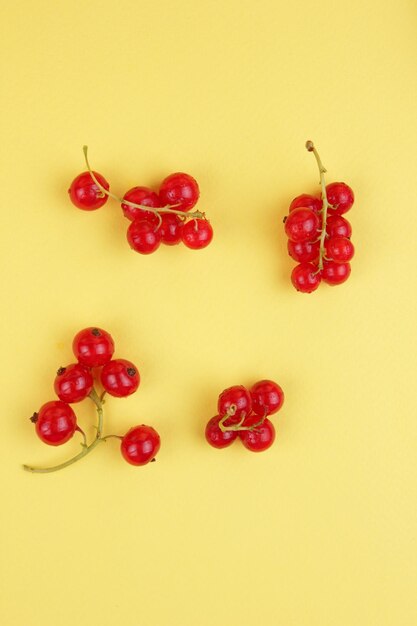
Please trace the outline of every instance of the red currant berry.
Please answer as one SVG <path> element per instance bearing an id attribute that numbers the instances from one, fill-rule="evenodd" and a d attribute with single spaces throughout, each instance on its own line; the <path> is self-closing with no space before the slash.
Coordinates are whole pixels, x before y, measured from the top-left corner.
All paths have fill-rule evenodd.
<path id="1" fill-rule="evenodd" d="M 308 262 L 315 261 L 319 258 L 320 242 L 318 241 L 312 242 L 308 241 L 302 242 L 294 242 L 289 239 L 287 245 L 289 254 L 296 262 Z"/>
<path id="2" fill-rule="evenodd" d="M 311 195 L 307 194 L 303 194 L 293 199 L 291 203 L 289 208 L 289 212 L 291 212 L 297 208 L 308 208 L 312 210 L 317 213 L 321 211 L 323 204 L 321 198 Z"/>
<path id="3" fill-rule="evenodd" d="M 187 247 L 193 249 L 201 249 L 209 245 L 213 237 L 213 230 L 209 222 L 204 219 L 192 219 L 183 225 L 181 234 L 182 240 Z"/>
<path id="4" fill-rule="evenodd" d="M 101 207 L 107 202 L 108 196 L 101 191 L 92 178 L 90 173 L 86 171 L 77 176 L 72 182 L 68 191 L 72 203 L 78 208 L 89 211 L 97 209 Z M 107 190 L 109 190 L 109 185 L 102 175 L 96 172 L 93 172 L 99 183 Z"/>
<path id="5" fill-rule="evenodd" d="M 325 261 L 321 274 L 323 281 L 332 286 L 341 284 L 346 281 L 349 277 L 351 272 L 351 268 L 349 263 L 338 263 L 334 261 Z"/>
<path id="6" fill-rule="evenodd" d="M 290 213 L 285 222 L 285 231 L 289 239 L 295 242 L 301 242 L 310 240 L 314 240 L 317 236 L 320 223 L 319 219 L 316 213 L 310 209 L 304 208 L 297 208 Z"/>
<path id="7" fill-rule="evenodd" d="M 218 414 L 222 417 L 229 413 L 230 415 L 230 425 L 238 422 L 245 416 L 251 415 L 252 407 L 251 397 L 248 390 L 243 386 L 236 386 L 238 385 L 225 389 L 220 395 L 218 399 Z"/>
<path id="8" fill-rule="evenodd" d="M 36 433 L 43 442 L 49 445 L 57 446 L 66 443 L 74 434 L 77 429 L 76 417 L 74 412 L 68 404 L 60 401 L 52 401 L 43 405 L 38 412 L 32 416 L 31 421 L 35 423 Z"/>
<path id="9" fill-rule="evenodd" d="M 153 460 L 160 449 L 160 438 L 158 434 L 152 427 L 144 425 L 140 425 L 131 428 L 123 437 L 121 443 L 121 452 L 125 460 L 129 463 L 136 466 L 144 465 Z"/>
<path id="10" fill-rule="evenodd" d="M 301 263 L 294 268 L 291 275 L 291 281 L 296 290 L 305 293 L 310 293 L 316 290 L 321 282 L 321 278 L 317 266 L 311 263 Z"/>
<path id="11" fill-rule="evenodd" d="M 161 242 L 161 234 L 160 229 L 157 229 L 156 225 L 148 220 L 139 219 L 132 222 L 129 227 L 127 233 L 127 239 L 131 248 L 142 254 L 150 254 L 157 250 Z"/>
<path id="12" fill-rule="evenodd" d="M 60 400 L 67 403 L 75 403 L 84 400 L 92 390 L 94 382 L 93 377 L 89 369 L 79 363 L 75 363 L 67 366 L 59 368 L 54 384 L 55 391 Z"/>
<path id="13" fill-rule="evenodd" d="M 260 452 L 269 448 L 273 443 L 275 439 L 275 428 L 269 419 L 265 418 L 261 425 L 255 426 L 254 430 L 249 430 L 239 431 L 239 436 L 244 446 L 248 449 L 254 452 Z M 253 415 L 243 422 L 245 427 L 254 426 L 259 420 L 259 416 Z"/>
<path id="14" fill-rule="evenodd" d="M 125 397 L 130 395 L 136 391 L 139 386 L 140 380 L 140 376 L 136 367 L 129 361 L 122 359 L 115 359 L 107 363 L 103 368 L 100 375 L 100 379 L 103 387 L 110 395 L 117 397 Z"/>
<path id="15" fill-rule="evenodd" d="M 161 240 L 163 244 L 170 245 L 176 245 L 181 241 L 182 237 L 182 221 L 178 215 L 172 214 L 162 214 L 162 222 L 160 226 Z"/>
<path id="16" fill-rule="evenodd" d="M 343 237 L 350 238 L 352 233 L 352 229 L 350 223 L 343 217 L 339 215 L 328 215 L 326 223 L 326 232 L 329 237 Z"/>
<path id="17" fill-rule="evenodd" d="M 163 180 L 159 190 L 159 194 L 162 204 L 171 206 L 176 205 L 175 209 L 183 211 L 187 211 L 194 207 L 199 198 L 199 188 L 196 180 L 188 174 L 178 172 L 170 175 Z"/>
<path id="18" fill-rule="evenodd" d="M 336 262 L 345 262 L 349 261 L 353 258 L 354 254 L 354 247 L 352 243 L 349 239 L 342 237 L 332 237 L 327 239 L 325 243 L 326 253 L 326 257 Z"/>
<path id="19" fill-rule="evenodd" d="M 354 202 L 354 194 L 352 189 L 346 184 L 342 182 L 335 182 L 326 186 L 326 193 L 328 201 L 331 206 L 328 210 L 330 214 L 336 214 L 340 215 L 346 213 L 352 206 Z"/>
<path id="20" fill-rule="evenodd" d="M 221 416 L 215 416 L 208 422 L 205 431 L 205 436 L 208 443 L 212 446 L 219 449 L 227 447 L 231 445 L 237 437 L 237 431 L 222 431 L 219 426 L 219 421 L 222 419 Z M 229 420 L 226 420 L 227 423 L 230 423 Z"/>
<path id="21" fill-rule="evenodd" d="M 99 367 L 110 361 L 114 351 L 114 343 L 110 334 L 99 328 L 92 327 L 81 330 L 75 337 L 72 345 L 74 354 L 80 363 L 88 367 Z"/>
<path id="22" fill-rule="evenodd" d="M 129 190 L 123 197 L 123 199 L 134 203 L 153 208 L 161 208 L 161 203 L 157 194 L 152 190 L 150 188 L 137 186 Z M 155 213 L 148 211 L 122 203 L 121 206 L 124 214 L 129 220 L 133 221 L 137 219 L 145 219 L 156 224 L 158 223 L 158 218 Z"/>
<path id="23" fill-rule="evenodd" d="M 265 416 L 274 414 L 282 407 L 284 400 L 284 393 L 280 386 L 276 383 L 270 380 L 262 380 L 253 385 L 250 391 L 252 402 L 252 410 L 259 416 Z"/>

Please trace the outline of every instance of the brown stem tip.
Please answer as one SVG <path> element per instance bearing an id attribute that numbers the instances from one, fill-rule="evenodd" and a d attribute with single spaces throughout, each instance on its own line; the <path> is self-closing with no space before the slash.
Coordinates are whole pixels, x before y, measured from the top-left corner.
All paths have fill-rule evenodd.
<path id="1" fill-rule="evenodd" d="M 306 149 L 310 152 L 314 151 L 314 145 L 312 141 L 310 140 L 308 140 L 305 145 Z"/>

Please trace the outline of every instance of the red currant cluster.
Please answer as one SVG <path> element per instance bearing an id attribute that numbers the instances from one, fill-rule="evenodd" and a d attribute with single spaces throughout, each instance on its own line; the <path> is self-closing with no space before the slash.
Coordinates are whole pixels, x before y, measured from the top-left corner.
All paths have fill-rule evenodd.
<path id="1" fill-rule="evenodd" d="M 112 437 L 121 440 L 121 452 L 126 461 L 133 465 L 143 465 L 154 459 L 160 447 L 160 437 L 152 427 L 143 425 L 132 427 L 124 436 L 112 435 L 103 436 L 104 405 L 106 393 L 119 398 L 130 396 L 139 388 L 140 377 L 137 367 L 132 363 L 124 359 L 113 359 L 114 343 L 110 334 L 102 329 L 91 327 L 80 331 L 74 338 L 72 346 L 77 362 L 58 369 L 54 384 L 54 388 L 59 400 L 47 402 L 30 419 L 35 425 L 36 433 L 44 443 L 54 446 L 62 445 L 71 439 L 76 431 L 82 434 L 81 452 L 67 461 L 56 466 L 45 468 L 35 468 L 25 465 L 25 469 L 32 472 L 45 473 L 62 469 L 86 456 L 100 443 Z M 76 415 L 70 404 L 80 402 L 88 397 L 95 404 L 98 420 L 95 439 L 88 445 L 85 433 L 78 425 Z M 103 390 L 100 396 L 94 386 L 94 376 L 98 376 Z"/>
<path id="2" fill-rule="evenodd" d="M 275 439 L 275 429 L 268 416 L 277 413 L 284 403 L 284 392 L 278 384 L 270 380 L 261 380 L 252 386 L 250 390 L 242 386 L 233 386 L 223 391 L 218 398 L 218 414 L 208 421 L 205 431 L 205 437 L 209 444 L 216 448 L 225 448 L 232 444 L 238 436 L 246 448 L 255 452 L 264 451 L 272 445 Z"/>
<path id="3" fill-rule="evenodd" d="M 200 249 L 206 247 L 213 239 L 213 230 L 204 213 L 197 211 L 189 212 L 197 203 L 200 194 L 198 184 L 193 177 L 185 173 L 174 173 L 165 178 L 161 184 L 158 193 L 147 187 L 137 186 L 131 189 L 121 198 L 110 192 L 108 183 L 102 175 L 91 170 L 87 156 L 87 147 L 84 145 L 84 154 L 88 170 L 78 175 L 72 182 L 68 191 L 71 200 L 76 207 L 88 211 L 101 208 L 110 196 L 121 204 L 124 216 L 131 221 L 127 234 L 127 239 L 132 249 L 142 254 L 149 254 L 157 250 L 161 243 L 168 245 L 176 245 L 182 241 L 189 249 Z"/>
<path id="4" fill-rule="evenodd" d="M 354 193 L 348 185 L 342 182 L 337 182 L 325 185 L 324 175 L 326 171 L 312 142 L 308 140 L 306 144 L 307 150 L 314 153 L 320 170 L 321 196 L 316 196 L 304 194 L 297 197 L 290 203 L 289 214 L 284 220 L 286 233 L 288 237 L 288 254 L 299 263 L 292 271 L 291 279 L 294 286 L 299 292 L 310 293 L 316 290 L 322 280 L 330 285 L 339 285 L 347 280 L 351 272 L 350 261 L 354 255 L 354 247 L 350 239 L 352 231 L 350 223 L 342 215 L 352 207 L 354 200 Z"/>

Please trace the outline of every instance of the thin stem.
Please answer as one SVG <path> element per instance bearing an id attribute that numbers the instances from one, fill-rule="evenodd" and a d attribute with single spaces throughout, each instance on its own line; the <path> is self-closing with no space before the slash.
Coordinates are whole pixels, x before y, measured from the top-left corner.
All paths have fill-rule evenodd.
<path id="1" fill-rule="evenodd" d="M 205 213 L 201 212 L 197 210 L 192 212 L 186 212 L 179 210 L 177 210 L 173 207 L 180 206 L 179 204 L 175 205 L 167 205 L 160 208 L 156 208 L 138 204 L 128 200 L 121 198 L 104 188 L 97 179 L 89 163 L 87 154 L 88 150 L 88 146 L 84 145 L 83 150 L 86 166 L 94 182 L 103 194 L 116 200 L 118 203 L 141 209 L 152 213 L 159 217 L 158 229 L 161 223 L 161 214 L 174 214 L 184 218 L 195 218 L 205 219 Z"/>
<path id="2" fill-rule="evenodd" d="M 96 439 L 100 439 L 102 433 L 103 427 L 103 421 L 104 415 L 102 402 L 96 391 L 94 387 L 90 393 L 89 396 L 96 406 L 98 417 L 98 422 L 97 426 Z"/>
<path id="3" fill-rule="evenodd" d="M 309 152 L 313 152 L 316 159 L 320 174 L 320 180 L 323 206 L 321 210 L 322 218 L 322 227 L 320 239 L 319 260 L 319 264 L 318 266 L 320 272 L 323 268 L 323 262 L 325 255 L 325 244 L 327 220 L 327 214 L 329 206 L 327 196 L 325 179 L 324 175 L 327 171 L 323 165 L 319 155 L 312 141 L 306 141 L 306 148 Z"/>
<path id="4" fill-rule="evenodd" d="M 218 424 L 220 429 L 222 432 L 233 431 L 253 431 L 264 422 L 266 415 L 262 416 L 259 421 L 254 424 L 250 426 L 242 426 L 247 416 L 246 413 L 243 413 L 241 418 L 237 424 L 226 426 L 225 423 L 229 418 L 234 416 L 237 408 L 236 405 L 231 405 L 227 412 L 225 416 L 222 417 Z"/>

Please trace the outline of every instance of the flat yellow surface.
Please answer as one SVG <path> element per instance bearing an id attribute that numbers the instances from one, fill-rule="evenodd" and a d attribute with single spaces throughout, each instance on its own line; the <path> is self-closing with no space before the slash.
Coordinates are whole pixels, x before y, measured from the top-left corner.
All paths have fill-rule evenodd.
<path id="1" fill-rule="evenodd" d="M 253 0 L 29 1 L 4 5 L 1 20 L 3 106 L 1 118 L 2 270 L 1 535 L 1 624 L 15 626 L 414 626 L 417 622 L 417 463 L 416 342 L 417 6 L 414 0 L 292 0 Z M 143 379 L 138 393 L 126 400 L 107 401 L 107 432 L 124 433 L 132 424 L 150 423 L 161 433 L 162 445 L 157 463 L 138 469 L 125 464 L 112 440 L 77 465 L 51 476 L 23 473 L 21 463 L 54 464 L 79 450 L 77 437 L 63 448 L 44 447 L 26 418 L 53 396 L 52 383 L 56 367 L 72 362 L 71 339 L 78 329 L 96 324 L 112 332 L 119 356 L 137 362 Z M 65 193 L 72 178 L 83 169 L 81 146 L 88 143 L 92 163 L 120 194 L 135 184 L 156 186 L 170 171 L 188 171 L 200 182 L 202 207 L 208 212 L 216 234 L 212 246 L 201 252 L 165 247 L 147 258 L 131 252 L 124 237 L 127 225 L 116 202 L 90 214 L 74 209 Z M 344 180 L 353 186 L 357 200 L 349 215 L 357 252 L 350 281 L 339 289 L 323 286 L 310 297 L 293 291 L 282 220 L 292 196 L 318 190 L 315 160 L 303 148 L 308 137 L 318 145 L 331 180 Z M 263 455 L 250 454 L 240 444 L 219 452 L 204 443 L 204 424 L 215 412 L 217 394 L 230 384 L 251 384 L 264 376 L 280 382 L 287 400 L 277 419 L 277 444 Z M 91 438 L 94 412 L 85 402 L 76 412 Z"/>

